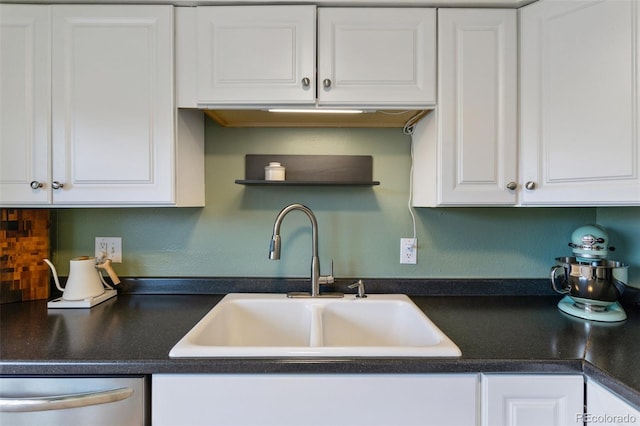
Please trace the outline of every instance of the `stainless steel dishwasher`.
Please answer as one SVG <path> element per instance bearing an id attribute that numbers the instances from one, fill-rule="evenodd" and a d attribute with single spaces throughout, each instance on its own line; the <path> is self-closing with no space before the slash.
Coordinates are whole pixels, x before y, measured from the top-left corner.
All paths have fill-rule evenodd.
<path id="1" fill-rule="evenodd" d="M 30 425 L 78 425 L 107 426 L 144 425 L 148 423 L 147 397 L 145 377 L 134 377 L 45 377 L 0 377 L 0 424 L 9 426 Z"/>

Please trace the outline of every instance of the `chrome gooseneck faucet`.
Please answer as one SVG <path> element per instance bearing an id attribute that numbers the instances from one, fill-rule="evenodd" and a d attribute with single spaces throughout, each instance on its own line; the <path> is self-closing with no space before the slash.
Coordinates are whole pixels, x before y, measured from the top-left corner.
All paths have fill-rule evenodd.
<path id="1" fill-rule="evenodd" d="M 279 212 L 274 223 L 272 239 L 270 244 L 269 255 L 269 259 L 274 260 L 280 259 L 281 245 L 280 229 L 282 221 L 287 214 L 295 209 L 304 212 L 310 220 L 312 228 L 312 249 L 311 272 L 311 293 L 290 293 L 288 297 L 342 297 L 342 293 L 320 293 L 320 284 L 334 284 L 333 270 L 330 275 L 324 276 L 320 275 L 320 263 L 318 255 L 318 230 L 317 221 L 315 216 L 311 209 L 299 203 L 295 203 L 287 206 Z"/>

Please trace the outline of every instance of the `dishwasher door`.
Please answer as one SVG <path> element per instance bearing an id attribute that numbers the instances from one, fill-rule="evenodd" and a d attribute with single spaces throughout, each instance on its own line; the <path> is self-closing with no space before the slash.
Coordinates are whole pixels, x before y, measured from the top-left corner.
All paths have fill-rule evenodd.
<path id="1" fill-rule="evenodd" d="M 147 395 L 144 377 L 46 377 L 0 377 L 0 425 L 58 425 L 71 426 L 75 425 L 110 426 L 147 425 Z"/>

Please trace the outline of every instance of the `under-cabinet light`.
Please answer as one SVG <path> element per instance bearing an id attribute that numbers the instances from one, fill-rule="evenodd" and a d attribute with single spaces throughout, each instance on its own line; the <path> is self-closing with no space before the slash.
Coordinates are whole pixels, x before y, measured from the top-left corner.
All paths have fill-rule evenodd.
<path id="1" fill-rule="evenodd" d="M 363 110 L 345 109 L 284 109 L 276 108 L 274 109 L 268 109 L 269 112 L 294 113 L 324 113 L 345 114 L 359 114 L 364 112 Z"/>

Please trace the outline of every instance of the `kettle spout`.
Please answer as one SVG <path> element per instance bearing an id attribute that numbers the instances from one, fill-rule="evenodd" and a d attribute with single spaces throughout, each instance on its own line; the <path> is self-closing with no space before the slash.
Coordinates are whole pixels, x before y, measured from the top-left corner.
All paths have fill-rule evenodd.
<path id="1" fill-rule="evenodd" d="M 43 260 L 50 268 L 52 272 L 56 286 L 59 290 L 63 292 L 64 290 L 65 289 L 61 287 L 58 277 L 57 271 L 55 267 L 49 259 L 43 259 Z"/>

